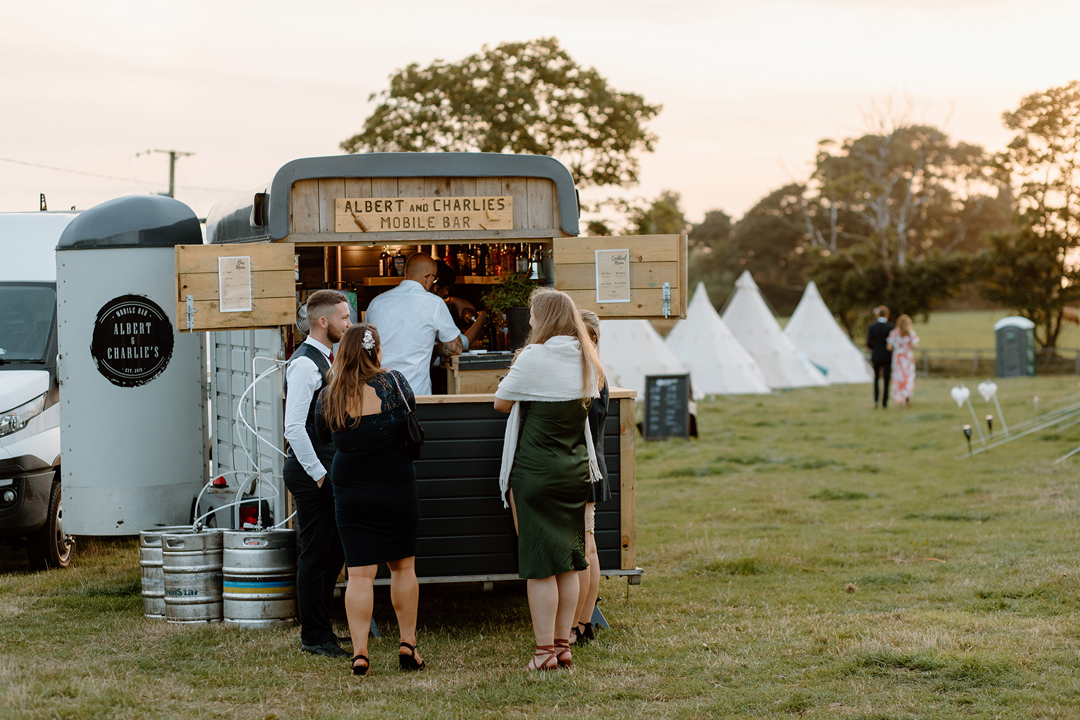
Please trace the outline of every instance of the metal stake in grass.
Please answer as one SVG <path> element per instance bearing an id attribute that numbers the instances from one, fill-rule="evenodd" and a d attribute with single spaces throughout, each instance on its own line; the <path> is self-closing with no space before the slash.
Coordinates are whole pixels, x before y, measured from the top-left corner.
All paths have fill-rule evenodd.
<path id="1" fill-rule="evenodd" d="M 969 447 L 969 458 L 971 455 L 972 450 L 971 445 L 972 429 L 971 425 L 964 424 L 962 428 Z"/>
<path id="2" fill-rule="evenodd" d="M 993 415 L 986 415 L 986 420 L 990 437 L 992 440 L 993 428 Z"/>

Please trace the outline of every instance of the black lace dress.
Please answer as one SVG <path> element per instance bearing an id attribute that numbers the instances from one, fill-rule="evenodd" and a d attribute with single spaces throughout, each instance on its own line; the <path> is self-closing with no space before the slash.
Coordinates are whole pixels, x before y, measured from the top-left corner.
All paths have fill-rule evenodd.
<path id="1" fill-rule="evenodd" d="M 321 399 L 317 407 L 320 436 L 331 439 L 337 451 L 330 472 L 335 501 L 337 523 L 348 567 L 367 566 L 415 555 L 419 502 L 413 462 L 405 447 L 406 408 L 391 373 L 395 376 L 411 408 L 415 408 L 415 400 L 411 389 L 404 377 L 395 370 L 379 374 L 368 382 L 381 400 L 383 410 L 380 414 L 364 416 L 357 421 L 349 417 L 349 427 L 331 433 L 325 425 Z"/>

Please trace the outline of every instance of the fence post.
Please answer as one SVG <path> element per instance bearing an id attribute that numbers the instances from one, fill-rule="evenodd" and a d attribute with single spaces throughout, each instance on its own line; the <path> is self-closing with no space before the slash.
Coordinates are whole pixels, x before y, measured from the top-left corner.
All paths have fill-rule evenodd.
<path id="1" fill-rule="evenodd" d="M 1078 349 L 1074 352 L 1076 352 L 1075 366 L 1076 370 L 1076 374 L 1080 375 L 1080 349 Z"/>
<path id="2" fill-rule="evenodd" d="M 928 350 L 921 350 L 923 365 L 924 373 L 929 374 L 929 355 Z"/>
<path id="3" fill-rule="evenodd" d="M 973 356 L 973 376 L 978 376 L 979 356 L 979 350 L 975 348 Z"/>

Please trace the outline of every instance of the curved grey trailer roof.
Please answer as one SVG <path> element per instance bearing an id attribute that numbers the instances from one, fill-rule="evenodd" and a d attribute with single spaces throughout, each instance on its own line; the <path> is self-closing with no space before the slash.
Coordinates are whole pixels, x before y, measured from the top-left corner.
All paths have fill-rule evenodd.
<path id="1" fill-rule="evenodd" d="M 317 178 L 496 177 L 506 176 L 549 179 L 556 185 L 561 229 L 568 235 L 579 235 L 577 195 L 573 180 L 567 168 L 555 159 L 545 156 L 486 153 L 374 153 L 298 159 L 284 164 L 267 186 L 226 198 L 215 205 L 207 215 L 207 243 L 226 243 L 279 240 L 289 236 L 291 187 L 298 181 Z"/>
<path id="2" fill-rule="evenodd" d="M 173 247 L 177 245 L 202 243 L 199 221 L 194 213 L 187 205 L 170 197 L 153 195 L 120 197 L 102 203 L 80 214 L 68 224 L 58 242 L 57 251 L 118 248 Z"/>

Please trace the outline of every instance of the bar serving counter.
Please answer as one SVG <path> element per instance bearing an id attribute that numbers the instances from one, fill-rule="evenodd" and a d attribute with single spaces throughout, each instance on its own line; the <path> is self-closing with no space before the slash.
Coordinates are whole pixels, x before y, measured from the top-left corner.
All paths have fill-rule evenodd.
<path id="1" fill-rule="evenodd" d="M 426 430 L 426 439 L 421 457 L 415 463 L 420 499 L 416 570 L 420 582 L 490 582 L 517 578 L 516 536 L 510 511 L 502 506 L 498 481 L 507 415 L 493 410 L 494 394 L 423 395 L 417 398 L 416 414 Z M 635 391 L 612 388 L 603 449 L 613 498 L 596 506 L 596 536 L 602 572 L 607 575 L 627 576 L 629 584 L 638 584 L 642 571 L 635 564 Z"/>

